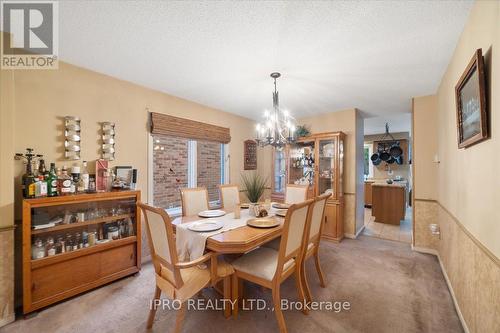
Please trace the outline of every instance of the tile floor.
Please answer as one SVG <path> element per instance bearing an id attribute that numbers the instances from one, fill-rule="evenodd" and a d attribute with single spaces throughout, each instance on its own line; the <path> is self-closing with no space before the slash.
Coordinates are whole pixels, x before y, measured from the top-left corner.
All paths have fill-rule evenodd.
<path id="1" fill-rule="evenodd" d="M 411 243 L 412 235 L 412 208 L 407 206 L 406 212 L 406 216 L 404 220 L 402 220 L 399 226 L 375 222 L 375 217 L 372 216 L 371 212 L 371 208 L 365 208 L 365 228 L 363 232 L 364 235 L 374 237 L 391 240 L 398 241 L 406 243 Z"/>

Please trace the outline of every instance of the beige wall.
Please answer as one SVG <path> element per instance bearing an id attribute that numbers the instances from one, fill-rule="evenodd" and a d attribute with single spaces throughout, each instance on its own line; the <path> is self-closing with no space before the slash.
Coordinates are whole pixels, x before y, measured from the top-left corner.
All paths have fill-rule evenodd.
<path id="1" fill-rule="evenodd" d="M 441 161 L 438 173 L 438 199 L 470 232 L 474 236 L 498 257 L 500 256 L 500 211 L 497 206 L 500 201 L 500 178 L 497 173 L 500 162 L 500 93 L 500 51 L 500 1 L 477 1 L 473 7 L 468 21 L 440 85 L 437 94 L 439 112 L 438 123 L 439 156 Z M 456 114 L 454 88 L 477 48 L 482 48 L 485 59 L 486 73 L 489 83 L 487 91 L 492 133 L 490 139 L 467 149 L 457 149 Z"/>
<path id="2" fill-rule="evenodd" d="M 230 128 L 232 139 L 230 145 L 230 180 L 239 183 L 243 162 L 243 141 L 252 137 L 254 126 L 251 120 L 227 113 L 114 78 L 61 62 L 58 70 L 19 71 L 15 72 L 15 105 L 14 148 L 16 152 L 23 152 L 26 147 L 35 148 L 36 152 L 44 154 L 47 162 L 56 161 L 59 166 L 74 164 L 63 159 L 63 140 L 61 136 L 62 117 L 66 115 L 75 115 L 81 118 L 82 133 L 81 154 L 82 160 L 94 160 L 99 158 L 99 121 L 112 121 L 116 123 L 116 159 L 111 165 L 132 165 L 138 169 L 139 177 L 138 186 L 142 191 L 143 201 L 147 201 L 148 159 L 148 110 L 205 122 Z M 19 176 L 24 168 L 21 163 L 16 163 L 14 174 Z"/>
<path id="3" fill-rule="evenodd" d="M 343 131 L 346 135 L 344 158 L 344 191 L 345 195 L 344 230 L 347 236 L 353 237 L 359 229 L 357 229 L 357 225 L 361 226 L 364 215 L 364 209 L 362 213 L 355 209 L 360 206 L 357 196 L 360 196 L 359 200 L 363 201 L 363 193 L 356 192 L 356 186 L 358 181 L 362 181 L 362 173 L 357 175 L 356 162 L 356 150 L 357 145 L 363 149 L 363 142 L 362 135 L 359 142 L 359 135 L 356 136 L 357 129 L 361 129 L 361 135 L 363 134 L 363 128 L 362 124 L 357 126 L 357 119 L 359 112 L 355 109 L 349 109 L 340 111 L 322 114 L 316 116 L 298 119 L 298 123 L 306 125 L 309 127 L 312 133 Z M 361 221 L 356 222 L 357 219 L 361 219 Z"/>
<path id="4" fill-rule="evenodd" d="M 14 71 L 0 70 L 1 73 L 0 78 L 0 327 L 14 320 L 14 236 L 13 221 L 14 209 L 13 172 L 14 162 L 13 158 L 14 116 L 13 110 L 14 104 Z"/>
<path id="5" fill-rule="evenodd" d="M 497 206 L 500 201 L 500 180 L 498 176 L 500 137 L 500 97 L 498 93 L 500 85 L 500 2 L 496 1 L 476 1 L 437 92 L 436 96 L 414 98 L 415 204 L 415 247 L 428 247 L 438 254 L 463 319 L 470 332 L 497 332 L 500 327 L 500 223 L 500 211 Z M 485 60 L 491 139 L 465 149 L 457 149 L 455 86 L 477 48 L 482 48 Z M 428 223 L 438 223 L 441 230 L 440 239 L 429 235 Z M 432 163 L 436 151 L 440 164 Z"/>

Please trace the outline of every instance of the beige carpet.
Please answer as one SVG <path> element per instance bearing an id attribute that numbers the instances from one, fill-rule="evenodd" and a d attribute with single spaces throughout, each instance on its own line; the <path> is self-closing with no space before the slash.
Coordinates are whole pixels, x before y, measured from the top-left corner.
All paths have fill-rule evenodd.
<path id="1" fill-rule="evenodd" d="M 309 279 L 313 294 L 317 300 L 336 301 L 350 301 L 351 311 L 338 313 L 323 311 L 316 311 L 307 316 L 296 310 L 284 312 L 289 332 L 463 332 L 437 260 L 434 256 L 412 252 L 408 244 L 362 236 L 357 240 L 346 239 L 340 245 L 323 241 L 321 252 L 323 266 L 329 285 L 324 289 L 319 287 L 313 263 L 308 262 Z M 21 319 L 1 329 L 2 333 L 22 332 L 144 332 L 150 298 L 152 294 L 154 283 L 152 265 L 144 265 L 140 275 L 124 279 L 41 311 L 34 318 Z M 187 312 L 183 332 L 277 332 L 277 325 L 272 311 L 242 311 L 237 319 L 224 319 L 220 311 L 192 311 Z M 176 313 L 171 310 L 158 310 L 153 332 L 170 332 Z M 271 300 L 270 292 L 247 284 L 247 297 Z M 292 277 L 282 287 L 282 297 L 296 300 L 295 284 Z M 203 297 L 214 298 L 215 294 L 210 290 L 206 290 Z"/>

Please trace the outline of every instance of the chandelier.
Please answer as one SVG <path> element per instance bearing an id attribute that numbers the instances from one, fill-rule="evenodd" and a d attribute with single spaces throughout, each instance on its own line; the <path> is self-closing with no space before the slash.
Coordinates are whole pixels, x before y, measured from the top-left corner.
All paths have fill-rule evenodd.
<path id="1" fill-rule="evenodd" d="M 275 72 L 269 75 L 274 79 L 273 105 L 273 109 L 270 113 L 267 109 L 264 114 L 264 121 L 257 124 L 256 129 L 257 132 L 256 139 L 257 144 L 262 147 L 270 145 L 274 147 L 281 148 L 287 144 L 295 142 L 295 130 L 296 130 L 293 117 L 291 117 L 288 111 L 280 109 L 279 104 L 279 100 L 276 81 L 282 74 Z"/>

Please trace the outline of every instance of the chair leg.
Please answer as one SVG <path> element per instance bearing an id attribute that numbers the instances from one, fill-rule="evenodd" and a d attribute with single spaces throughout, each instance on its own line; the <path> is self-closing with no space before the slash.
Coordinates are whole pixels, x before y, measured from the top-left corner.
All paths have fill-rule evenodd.
<path id="1" fill-rule="evenodd" d="M 153 305 L 150 311 L 147 322 L 147 327 L 148 329 L 152 328 L 157 308 L 155 303 L 153 303 Z M 156 300 L 160 299 L 161 293 L 161 289 L 157 286 L 156 285 L 153 302 Z"/>
<path id="2" fill-rule="evenodd" d="M 281 308 L 280 286 L 279 284 L 274 286 L 273 285 L 272 293 L 274 308 L 275 315 L 277 320 L 280 331 L 280 333 L 287 333 L 286 323 L 285 322 L 283 314 Z"/>
<path id="3" fill-rule="evenodd" d="M 305 263 L 306 259 L 305 258 L 300 268 L 301 270 L 301 276 L 302 284 L 304 291 L 307 305 L 308 304 L 311 302 L 312 302 L 312 295 L 307 279 L 305 267 Z"/>
<path id="4" fill-rule="evenodd" d="M 174 332 L 176 333 L 180 333 L 185 316 L 187 308 L 187 306 L 185 302 L 183 302 L 180 309 L 178 311 L 176 317 L 175 329 Z"/>
<path id="5" fill-rule="evenodd" d="M 305 305 L 307 304 L 307 300 L 304 293 L 303 283 L 302 272 L 300 268 L 301 267 L 297 267 L 295 271 L 295 278 L 297 291 L 299 300 L 303 305 L 302 311 L 304 314 L 308 314 L 309 312 Z"/>
<path id="6" fill-rule="evenodd" d="M 233 318 L 237 318 L 239 307 L 239 295 L 238 291 L 239 287 L 239 280 L 236 274 L 233 274 L 232 277 L 232 306 Z"/>
<path id="7" fill-rule="evenodd" d="M 321 268 L 320 263 L 319 255 L 319 251 L 317 251 L 314 253 L 314 257 L 316 269 L 318 273 L 319 278 L 321 287 L 325 288 L 326 286 L 324 275 Z"/>
<path id="8" fill-rule="evenodd" d="M 224 313 L 225 318 L 229 318 L 231 315 L 231 302 L 230 304 L 231 298 L 231 276 L 226 276 L 223 281 L 223 285 Z"/>

